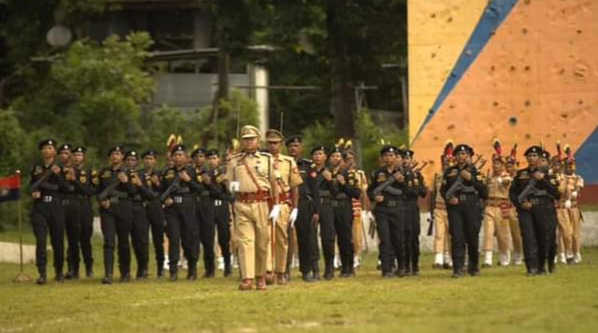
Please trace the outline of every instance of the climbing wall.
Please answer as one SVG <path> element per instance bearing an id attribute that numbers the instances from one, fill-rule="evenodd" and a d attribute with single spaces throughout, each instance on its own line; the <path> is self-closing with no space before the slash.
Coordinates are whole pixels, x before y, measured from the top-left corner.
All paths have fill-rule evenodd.
<path id="1" fill-rule="evenodd" d="M 439 171 L 439 156 L 445 142 L 450 139 L 471 144 L 479 152 L 489 157 L 492 153 L 491 138 L 498 136 L 507 150 L 515 143 L 523 148 L 542 142 L 553 152 L 556 140 L 571 144 L 578 160 L 578 169 L 588 183 L 598 183 L 598 37 L 598 1 L 586 0 L 555 0 L 429 1 L 409 0 L 409 23 L 410 137 L 412 146 L 420 158 L 433 163 L 428 174 Z"/>

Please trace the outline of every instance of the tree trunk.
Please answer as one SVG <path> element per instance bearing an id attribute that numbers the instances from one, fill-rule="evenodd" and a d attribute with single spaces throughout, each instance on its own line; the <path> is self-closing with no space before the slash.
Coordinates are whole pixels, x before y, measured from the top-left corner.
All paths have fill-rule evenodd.
<path id="1" fill-rule="evenodd" d="M 329 37 L 331 76 L 331 110 L 334 117 L 335 125 L 335 133 L 338 138 L 355 138 L 355 108 L 353 87 L 351 83 L 351 76 L 347 48 L 347 43 L 343 29 L 342 18 L 342 11 L 345 7 L 342 0 L 329 0 L 327 8 L 327 28 Z"/>

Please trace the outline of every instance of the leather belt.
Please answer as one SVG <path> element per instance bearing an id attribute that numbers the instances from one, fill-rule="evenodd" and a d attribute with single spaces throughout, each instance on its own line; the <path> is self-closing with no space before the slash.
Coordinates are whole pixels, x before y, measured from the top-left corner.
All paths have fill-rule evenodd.
<path id="1" fill-rule="evenodd" d="M 270 192 L 266 191 L 260 191 L 256 192 L 242 192 L 237 194 L 237 196 L 236 200 L 242 203 L 246 203 L 265 202 L 269 200 L 270 198 Z"/>

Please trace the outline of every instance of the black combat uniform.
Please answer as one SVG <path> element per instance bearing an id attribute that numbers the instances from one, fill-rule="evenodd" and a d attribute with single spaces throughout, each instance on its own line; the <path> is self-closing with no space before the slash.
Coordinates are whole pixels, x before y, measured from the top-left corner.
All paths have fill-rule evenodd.
<path id="1" fill-rule="evenodd" d="M 154 196 L 156 197 L 148 198 L 146 204 L 146 212 L 151 229 L 152 239 L 154 247 L 156 264 L 157 264 L 157 277 L 160 278 L 164 276 L 163 270 L 165 257 L 163 242 L 164 244 L 165 221 L 162 203 L 159 199 L 159 195 Z M 146 186 L 154 192 L 159 193 L 160 189 L 159 184 L 157 184 L 152 181 L 152 177 L 155 177 L 159 179 L 160 175 L 153 170 L 144 169 L 140 173 Z M 157 156 L 156 151 L 150 150 L 143 153 L 142 158 L 149 155 Z"/>
<path id="2" fill-rule="evenodd" d="M 103 198 L 101 196 L 105 193 L 110 205 L 107 209 L 100 207 L 101 228 L 104 239 L 104 270 L 105 276 L 102 281 L 103 284 L 111 284 L 112 280 L 114 261 L 114 249 L 118 245 L 118 255 L 119 269 L 121 277 L 121 282 L 126 282 L 130 281 L 130 265 L 131 257 L 129 239 L 131 232 L 134 218 L 131 197 L 136 194 L 135 186 L 131 183 L 130 176 L 128 182 L 124 183 L 120 182 L 117 175 L 124 172 L 128 177 L 129 173 L 123 163 L 118 168 L 108 167 L 101 169 L 98 174 L 97 196 L 100 203 Z M 116 146 L 109 151 L 109 155 L 114 151 L 124 151 L 123 146 Z M 111 184 L 118 184 L 112 190 L 107 191 Z"/>
<path id="3" fill-rule="evenodd" d="M 510 198 L 517 209 L 523 243 L 526 268 L 528 275 L 545 274 L 547 261 L 551 247 L 555 240 L 556 225 L 554 200 L 560 200 L 560 195 L 556 179 L 549 177 L 547 169 L 542 170 L 533 165 L 518 171 L 510 188 Z M 541 154 L 543 149 L 538 146 L 532 146 L 526 150 L 525 155 L 532 153 Z M 541 180 L 536 180 L 534 175 L 537 171 L 545 174 Z M 531 203 L 531 208 L 527 209 L 521 205 L 525 202 Z"/>
<path id="4" fill-rule="evenodd" d="M 65 230 L 64 211 L 62 203 L 62 193 L 68 189 L 68 184 L 62 175 L 62 167 L 57 175 L 50 170 L 54 163 L 48 165 L 40 164 L 36 165 L 32 168 L 30 185 L 32 186 L 32 192 L 40 192 L 40 197 L 33 200 L 33 204 L 31 214 L 31 218 L 33 230 L 36 240 L 36 265 L 40 276 L 37 280 L 37 284 L 45 284 L 47 279 L 46 267 L 47 263 L 46 238 L 49 232 L 53 254 L 53 262 L 57 281 L 63 281 L 64 247 L 64 234 Z M 52 139 L 40 141 L 39 146 L 40 151 L 45 145 L 50 145 L 56 147 L 56 141 Z M 38 182 L 42 177 L 45 179 L 40 183 Z M 33 185 L 39 185 L 34 189 Z"/>
<path id="5" fill-rule="evenodd" d="M 451 236 L 451 245 L 453 265 L 453 277 L 462 277 L 465 258 L 465 250 L 467 246 L 468 258 L 468 273 L 473 276 L 479 275 L 479 234 L 481 227 L 482 220 L 479 203 L 480 198 L 486 200 L 488 196 L 488 191 L 484 184 L 481 176 L 473 165 L 467 164 L 463 166 L 457 165 L 450 167 L 445 171 L 440 192 L 447 204 L 447 209 L 449 224 L 449 229 Z M 466 145 L 460 144 L 455 147 L 455 154 L 464 151 L 473 157 L 473 149 Z M 447 192 L 457 182 L 462 185 L 452 196 L 448 197 Z M 468 181 L 461 178 L 460 174 L 464 170 L 468 170 L 472 178 Z M 448 201 L 455 196 L 458 200 L 458 204 L 452 206 Z"/>
<path id="6" fill-rule="evenodd" d="M 407 197 L 407 208 L 409 219 L 406 232 L 406 271 L 407 275 L 419 275 L 420 237 L 421 230 L 420 211 L 418 203 L 418 198 L 424 198 L 427 194 L 427 189 L 425 185 L 423 176 L 420 172 L 416 171 L 412 173 L 412 186 L 416 189 L 417 195 L 416 197 Z M 409 155 L 413 157 L 413 152 L 410 150 L 405 151 L 405 156 Z"/>
<path id="7" fill-rule="evenodd" d="M 97 176 L 97 172 L 95 172 L 90 169 L 81 166 L 74 169 L 75 177 L 74 185 L 79 207 L 80 228 L 79 241 L 81 252 L 85 266 L 86 276 L 93 277 L 93 260 L 91 240 L 93 233 L 93 211 L 91 198 L 95 193 L 95 188 L 92 181 L 94 176 Z M 85 153 L 86 148 L 79 146 L 74 149 L 74 152 L 78 152 Z M 78 257 L 74 264 L 74 270 L 78 273 L 79 263 Z"/>

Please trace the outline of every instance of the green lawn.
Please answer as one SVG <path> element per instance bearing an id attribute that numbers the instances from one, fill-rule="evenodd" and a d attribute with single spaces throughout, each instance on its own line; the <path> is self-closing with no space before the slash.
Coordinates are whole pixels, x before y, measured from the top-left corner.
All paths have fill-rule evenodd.
<path id="1" fill-rule="evenodd" d="M 584 263 L 574 266 L 558 266 L 558 273 L 550 276 L 527 278 L 522 267 L 484 269 L 480 278 L 450 279 L 450 271 L 437 271 L 430 268 L 432 256 L 423 256 L 422 276 L 382 280 L 374 269 L 376 258 L 369 255 L 356 278 L 306 284 L 295 278 L 288 286 L 275 286 L 264 292 L 239 292 L 237 278 L 219 278 L 189 282 L 183 279 L 175 283 L 153 279 L 126 284 L 100 285 L 100 273 L 95 278 L 59 284 L 52 281 L 46 286 L 10 282 L 18 272 L 18 264 L 0 264 L 0 332 L 105 332 L 109 331 L 216 332 L 279 332 L 298 331 L 321 332 L 339 331 L 360 332 L 427 332 L 431 331 L 508 332 L 595 332 L 598 325 L 598 249 L 584 249 Z M 95 238 L 96 274 L 101 272 L 100 238 Z M 36 277 L 34 264 L 27 264 L 25 270 L 32 278 Z"/>

